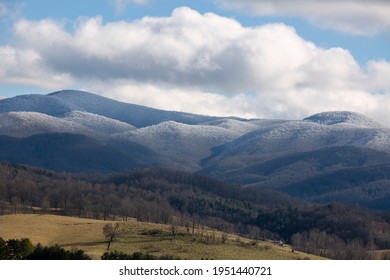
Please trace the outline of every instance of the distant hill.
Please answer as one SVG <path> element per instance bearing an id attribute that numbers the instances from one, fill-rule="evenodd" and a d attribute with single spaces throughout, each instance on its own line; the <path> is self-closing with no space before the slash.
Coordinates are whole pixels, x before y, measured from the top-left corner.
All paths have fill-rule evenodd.
<path id="1" fill-rule="evenodd" d="M 197 124 L 218 119 L 219 118 L 192 114 L 170 111 L 166 111 L 150 108 L 143 106 L 125 103 L 117 101 L 94 94 L 86 92 L 71 90 L 66 90 L 51 93 L 47 95 L 23 95 L 1 100 L 0 103 L 0 112 L 18 112 L 22 111 L 37 112 L 57 117 L 62 116 L 73 111 L 78 111 L 96 114 L 102 116 L 120 121 L 139 127 L 143 127 L 152 125 L 171 120 L 187 124 Z"/>
<path id="2" fill-rule="evenodd" d="M 336 201 L 362 205 L 379 209 L 390 209 L 390 153 L 367 148 L 361 148 L 350 146 L 338 146 L 325 148 L 308 152 L 286 154 L 265 160 L 259 159 L 259 163 L 243 165 L 242 168 L 232 168 L 229 162 L 222 161 L 221 163 L 207 167 L 201 173 L 206 174 L 232 182 L 255 188 L 264 188 L 278 190 L 303 199 L 315 202 L 327 202 Z"/>
<path id="3" fill-rule="evenodd" d="M 301 198 L 315 202 L 324 202 L 335 201 L 346 202 L 384 210 L 389 209 L 390 201 L 390 164 L 389 164 L 343 169 L 303 179 L 302 181 L 288 183 L 277 189 L 279 190 Z"/>
<path id="4" fill-rule="evenodd" d="M 316 114 L 304 119 L 306 121 L 320 124 L 331 125 L 352 125 L 357 127 L 376 128 L 385 128 L 385 126 L 381 124 L 376 121 L 358 113 L 346 111 L 339 112 L 325 112 Z"/>
<path id="5" fill-rule="evenodd" d="M 71 134 L 55 134 L 39 134 L 23 138 L 18 138 L 6 136 L 0 136 L 0 150 L 1 160 L 16 163 L 21 163 L 33 166 L 37 166 L 58 171 L 73 172 L 113 172 L 129 170 L 138 167 L 157 165 L 158 160 L 154 153 L 146 148 L 135 143 L 131 144 L 127 141 L 126 146 L 127 150 L 125 154 L 115 149 L 115 145 L 109 145 L 101 143 L 94 139 L 83 135 Z"/>

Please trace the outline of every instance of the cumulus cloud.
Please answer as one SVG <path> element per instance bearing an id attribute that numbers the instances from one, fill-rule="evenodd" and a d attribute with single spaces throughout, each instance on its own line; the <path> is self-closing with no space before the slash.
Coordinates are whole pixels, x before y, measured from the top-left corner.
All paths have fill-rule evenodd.
<path id="1" fill-rule="evenodd" d="M 99 17 L 78 19 L 71 32 L 59 23 L 51 20 L 31 21 L 21 20 L 14 26 L 13 46 L 0 46 L 0 76 L 0 82 L 31 84 L 56 89 L 74 86 L 126 101 L 165 109 L 185 111 L 214 115 L 235 115 L 247 117 L 284 118 L 301 118 L 320 111 L 339 110 L 351 110 L 382 118 L 387 115 L 390 102 L 390 63 L 384 60 L 370 61 L 362 68 L 347 50 L 338 48 L 323 49 L 300 37 L 293 28 L 282 24 L 270 24 L 252 28 L 244 27 L 237 21 L 211 13 L 203 14 L 184 7 L 174 10 L 170 17 L 146 17 L 136 21 L 128 22 L 123 21 L 106 23 Z"/>
<path id="2" fill-rule="evenodd" d="M 294 1 L 286 0 L 243 0 L 239 1 L 229 0 L 213 0 L 219 5 L 224 8 L 231 9 L 240 9 L 252 14 L 262 16 L 294 16 L 304 18 L 317 25 L 342 31 L 361 35 L 374 34 L 380 32 L 390 32 L 390 1 L 386 0 L 329 0 L 325 1 L 321 0 L 298 0 Z"/>
<path id="3" fill-rule="evenodd" d="M 134 103 L 156 108 L 167 110 L 186 112 L 190 112 L 198 114 L 217 116 L 239 116 L 245 118 L 254 118 L 259 117 L 253 107 L 253 100 L 244 94 L 240 94 L 230 97 L 215 93 L 193 89 L 177 88 L 169 88 L 159 87 L 152 84 L 129 83 L 128 81 L 117 81 L 113 84 L 101 83 L 96 83 L 83 89 L 99 93 L 107 97 L 126 102 L 130 100 Z"/>
<path id="4" fill-rule="evenodd" d="M 0 83 L 31 85 L 43 88 L 48 89 L 64 86 L 71 84 L 73 80 L 70 74 L 53 71 L 45 64 L 41 57 L 41 54 L 31 49 L 17 49 L 7 46 L 0 46 L 0 59 L 1 63 L 0 68 Z"/>

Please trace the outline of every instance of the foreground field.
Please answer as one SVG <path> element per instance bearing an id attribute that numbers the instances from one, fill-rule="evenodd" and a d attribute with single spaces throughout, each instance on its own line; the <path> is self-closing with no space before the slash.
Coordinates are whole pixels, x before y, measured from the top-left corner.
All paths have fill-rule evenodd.
<path id="1" fill-rule="evenodd" d="M 192 230 L 182 227 L 175 228 L 175 235 L 172 234 L 172 226 L 139 222 L 134 220 L 130 220 L 125 222 L 121 222 L 119 227 L 120 237 L 112 244 L 110 251 L 119 251 L 130 254 L 134 252 L 150 253 L 157 256 L 164 255 L 169 255 L 183 259 L 284 259 L 319 259 L 319 257 L 298 252 L 293 252 L 289 246 L 280 246 L 267 242 L 258 242 L 232 235 L 225 236 L 220 232 L 197 228 L 192 234 Z M 25 237 L 29 238 L 34 244 L 51 245 L 57 244 L 67 249 L 79 249 L 83 250 L 94 259 L 98 259 L 107 250 L 107 243 L 103 234 L 103 228 L 105 224 L 115 222 L 52 215 L 34 214 L 20 214 L 0 216 L 0 237 L 7 239 L 13 238 L 18 239 Z"/>

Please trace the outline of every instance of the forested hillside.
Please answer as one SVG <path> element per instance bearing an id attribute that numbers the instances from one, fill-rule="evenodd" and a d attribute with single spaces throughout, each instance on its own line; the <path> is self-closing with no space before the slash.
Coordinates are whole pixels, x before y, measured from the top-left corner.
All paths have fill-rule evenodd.
<path id="1" fill-rule="evenodd" d="M 135 218 L 141 221 L 145 221 L 169 224 L 174 223 L 189 227 L 199 224 L 260 239 L 282 240 L 294 243 L 299 247 L 303 247 L 302 238 L 307 237 L 308 242 L 316 242 L 312 235 L 316 232 L 323 237 L 323 246 L 338 245 L 322 252 L 326 257 L 333 249 L 341 254 L 331 256 L 337 258 L 346 258 L 344 252 L 352 244 L 365 252 L 369 250 L 390 248 L 390 212 L 374 212 L 362 208 L 340 204 L 308 204 L 277 192 L 258 188 L 244 188 L 237 185 L 232 185 L 201 175 L 168 169 L 150 169 L 107 175 L 92 174 L 74 175 L 15 165 L 3 164 L 0 167 L 0 214 L 23 213 L 38 211 L 108 220 Z"/>

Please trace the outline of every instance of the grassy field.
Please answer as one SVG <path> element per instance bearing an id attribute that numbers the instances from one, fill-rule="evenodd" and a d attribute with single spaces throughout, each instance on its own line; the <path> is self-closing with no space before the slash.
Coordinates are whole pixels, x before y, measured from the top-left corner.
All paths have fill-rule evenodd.
<path id="1" fill-rule="evenodd" d="M 319 259 L 319 257 L 299 252 L 293 252 L 289 246 L 280 246 L 267 242 L 258 242 L 233 235 L 229 235 L 224 243 L 222 243 L 222 232 L 197 228 L 194 233 L 183 227 L 177 227 L 174 238 L 171 233 L 171 226 L 149 223 L 138 222 L 133 219 L 126 222 L 121 222 L 119 228 L 121 235 L 112 245 L 110 251 L 119 251 L 130 254 L 134 252 L 141 252 L 156 255 L 169 255 L 183 259 L 218 259 L 227 260 L 242 259 Z M 19 239 L 25 237 L 29 238 L 35 244 L 52 245 L 57 244 L 67 249 L 82 249 L 94 259 L 99 259 L 102 254 L 106 252 L 107 246 L 103 233 L 103 226 L 111 222 L 106 221 L 40 214 L 19 214 L 13 215 L 0 216 L 0 237 L 7 240 L 12 238 Z"/>

